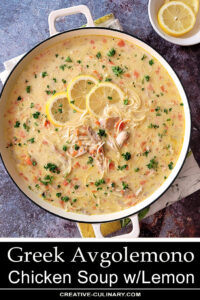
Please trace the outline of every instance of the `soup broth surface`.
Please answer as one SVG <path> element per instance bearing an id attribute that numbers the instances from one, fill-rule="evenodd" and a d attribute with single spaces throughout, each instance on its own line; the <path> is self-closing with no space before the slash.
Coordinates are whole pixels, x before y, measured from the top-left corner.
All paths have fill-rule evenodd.
<path id="1" fill-rule="evenodd" d="M 127 41 L 113 37 L 103 36 L 82 36 L 65 40 L 43 51 L 32 60 L 23 71 L 17 80 L 7 100 L 7 105 L 4 117 L 5 121 L 5 136 L 7 144 L 7 148 L 19 173 L 30 189 L 45 200 L 67 211 L 88 215 L 110 213 L 126 209 L 147 198 L 163 184 L 175 166 L 182 147 L 185 127 L 184 122 L 184 108 L 176 86 L 163 66 L 153 57 L 141 48 Z M 81 112 L 73 108 L 71 104 L 76 105 L 76 101 L 61 98 L 61 102 L 57 102 L 53 109 L 54 117 L 65 122 L 65 126 L 57 126 L 49 119 L 46 108 L 47 101 L 58 93 L 66 91 L 69 83 L 79 75 L 89 75 L 94 77 L 98 85 L 88 80 L 78 82 L 76 93 L 83 97 L 83 107 L 86 96 L 81 94 L 87 84 L 87 94 L 96 86 L 103 83 L 112 84 L 120 90 L 124 96 L 119 97 L 118 92 L 103 85 L 91 97 L 95 97 L 96 109 L 98 116 L 88 110 Z"/>

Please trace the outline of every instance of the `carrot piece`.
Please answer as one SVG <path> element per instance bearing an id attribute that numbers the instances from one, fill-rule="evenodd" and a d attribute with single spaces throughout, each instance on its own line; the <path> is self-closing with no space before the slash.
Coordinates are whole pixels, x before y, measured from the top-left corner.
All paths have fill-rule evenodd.
<path id="1" fill-rule="evenodd" d="M 44 126 L 46 127 L 50 125 L 50 122 L 47 120 L 45 120 Z"/>
<path id="2" fill-rule="evenodd" d="M 98 121 L 96 121 L 95 124 L 99 126 L 100 126 L 100 122 Z"/>
<path id="3" fill-rule="evenodd" d="M 77 155 L 78 152 L 77 151 L 73 151 L 72 154 L 73 157 Z"/>
<path id="4" fill-rule="evenodd" d="M 130 73 L 125 73 L 124 76 L 128 78 L 132 77 L 131 76 Z"/>
<path id="5" fill-rule="evenodd" d="M 109 61 L 109 64 L 114 65 L 114 61 L 113 63 L 110 59 Z"/>
<path id="6" fill-rule="evenodd" d="M 79 166 L 80 168 L 80 163 L 78 162 L 77 161 L 74 165 L 74 167 L 78 168 Z"/>
<path id="7" fill-rule="evenodd" d="M 115 165 L 115 163 L 114 162 L 110 162 L 109 165 L 109 169 L 112 170 L 114 169 Z"/>
<path id="8" fill-rule="evenodd" d="M 29 156 L 26 160 L 27 165 L 32 165 L 32 162 Z"/>
<path id="9" fill-rule="evenodd" d="M 139 182 L 141 183 L 139 184 L 144 185 L 146 182 L 146 180 L 144 180 Z"/>
<path id="10" fill-rule="evenodd" d="M 125 46 L 125 42 L 122 40 L 120 40 L 117 45 L 120 47 L 124 47 Z"/>
<path id="11" fill-rule="evenodd" d="M 78 143 L 79 147 L 80 146 L 82 145 L 82 141 L 79 140 Z"/>
<path id="12" fill-rule="evenodd" d="M 134 77 L 138 78 L 139 77 L 139 73 L 136 71 L 134 71 Z"/>

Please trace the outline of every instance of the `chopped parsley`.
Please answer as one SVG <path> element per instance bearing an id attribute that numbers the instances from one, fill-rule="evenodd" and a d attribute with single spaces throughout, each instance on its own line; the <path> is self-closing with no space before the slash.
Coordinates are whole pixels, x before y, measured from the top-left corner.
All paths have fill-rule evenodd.
<path id="1" fill-rule="evenodd" d="M 48 76 L 47 72 L 45 71 L 43 72 L 42 73 L 42 78 L 46 77 L 47 76 Z"/>
<path id="2" fill-rule="evenodd" d="M 117 170 L 121 170 L 121 171 L 127 168 L 128 166 L 126 163 L 125 165 L 119 166 L 118 166 Z"/>
<path id="3" fill-rule="evenodd" d="M 93 158 L 94 157 L 90 156 L 88 158 L 87 164 L 92 164 L 93 162 Z"/>
<path id="4" fill-rule="evenodd" d="M 122 184 L 123 190 L 125 190 L 129 188 L 128 184 L 123 181 Z"/>
<path id="5" fill-rule="evenodd" d="M 19 128 L 20 126 L 20 122 L 18 121 L 17 120 L 14 126 L 14 128 Z"/>
<path id="6" fill-rule="evenodd" d="M 62 198 L 61 196 L 61 200 L 65 202 L 68 202 L 70 198 L 67 196 L 63 196 Z"/>
<path id="7" fill-rule="evenodd" d="M 164 109 L 164 111 L 163 109 L 164 113 L 168 114 L 168 109 Z"/>
<path id="8" fill-rule="evenodd" d="M 56 92 L 56 90 L 50 91 L 52 90 L 47 90 L 45 91 L 47 95 L 51 95 L 50 94 L 54 95 Z"/>
<path id="9" fill-rule="evenodd" d="M 31 89 L 31 86 L 27 86 L 26 88 L 26 92 L 29 93 L 30 93 Z"/>
<path id="10" fill-rule="evenodd" d="M 59 68 L 64 71 L 64 69 L 68 66 L 65 64 L 62 65 L 61 64 Z"/>
<path id="11" fill-rule="evenodd" d="M 106 97 L 109 99 L 107 100 L 112 100 L 112 97 L 110 96 Z"/>
<path id="12" fill-rule="evenodd" d="M 153 124 L 151 123 L 148 127 L 148 128 L 152 128 L 156 129 L 159 128 L 159 125 Z"/>
<path id="13" fill-rule="evenodd" d="M 150 80 L 150 76 L 149 75 L 145 75 L 144 77 L 147 82 Z"/>
<path id="14" fill-rule="evenodd" d="M 23 98 L 21 96 L 18 96 L 17 101 L 19 101 Z"/>
<path id="15" fill-rule="evenodd" d="M 143 154 L 143 156 L 146 156 L 147 157 L 150 152 L 151 151 L 146 150 Z"/>
<path id="16" fill-rule="evenodd" d="M 105 81 L 108 82 L 112 81 L 112 78 L 106 78 Z"/>
<path id="17" fill-rule="evenodd" d="M 127 161 L 131 159 L 131 153 L 129 152 L 125 152 L 127 153 L 122 153 L 122 157 L 125 158 L 123 159 Z"/>
<path id="18" fill-rule="evenodd" d="M 81 60 L 77 60 L 77 63 L 80 64 L 81 64 Z M 88 67 L 89 67 L 89 66 L 88 65 Z"/>
<path id="19" fill-rule="evenodd" d="M 101 184 L 105 184 L 105 180 L 104 179 L 100 179 L 96 181 L 95 182 L 95 186 L 97 186 L 97 187 L 101 185 Z"/>
<path id="20" fill-rule="evenodd" d="M 151 67 L 154 63 L 154 60 L 152 59 L 150 60 L 149 61 L 149 65 L 151 65 Z"/>
<path id="21" fill-rule="evenodd" d="M 77 190 L 79 187 L 79 185 L 74 185 L 74 189 Z"/>
<path id="22" fill-rule="evenodd" d="M 102 57 L 101 52 L 98 52 L 96 55 L 97 58 L 100 59 Z"/>
<path id="23" fill-rule="evenodd" d="M 31 139 L 27 140 L 28 142 L 33 143 L 35 142 L 35 138 L 29 138 Z"/>
<path id="24" fill-rule="evenodd" d="M 67 150 L 67 146 L 65 144 L 62 149 L 64 149 L 62 150 L 66 152 Z"/>
<path id="25" fill-rule="evenodd" d="M 39 181 L 45 185 L 46 186 L 50 184 L 52 184 L 54 177 L 50 175 L 46 175 L 42 181 L 40 177 L 39 180 Z"/>
<path id="26" fill-rule="evenodd" d="M 59 199 L 61 197 L 62 193 L 56 193 L 56 195 Z"/>
<path id="27" fill-rule="evenodd" d="M 30 128 L 25 122 L 23 125 L 23 127 L 27 132 L 29 132 Z"/>
<path id="28" fill-rule="evenodd" d="M 80 147 L 76 144 L 75 143 L 74 148 L 76 151 L 79 150 Z"/>
<path id="29" fill-rule="evenodd" d="M 128 99 L 124 99 L 124 105 L 128 105 L 129 101 Z"/>
<path id="30" fill-rule="evenodd" d="M 124 73 L 124 71 L 121 67 L 117 66 L 113 66 L 112 69 L 113 73 L 118 77 Z"/>
<path id="31" fill-rule="evenodd" d="M 30 108 L 33 108 L 34 107 L 34 103 L 31 103 L 30 106 Z"/>
<path id="32" fill-rule="evenodd" d="M 62 79 L 63 84 L 66 84 L 66 80 L 64 79 Z"/>
<path id="33" fill-rule="evenodd" d="M 54 77 L 53 80 L 56 84 L 57 80 L 56 77 L 55 79 Z"/>
<path id="34" fill-rule="evenodd" d="M 102 136 L 106 137 L 107 135 L 104 129 L 99 129 L 99 131 L 97 133 L 99 136 L 104 137 Z"/>
<path id="35" fill-rule="evenodd" d="M 140 169 L 139 168 L 135 168 L 134 170 L 135 172 L 139 172 Z"/>
<path id="36" fill-rule="evenodd" d="M 154 158 L 150 160 L 149 164 L 147 164 L 147 166 L 150 170 L 151 169 L 157 170 L 158 166 L 158 161 L 156 160 L 156 156 L 154 156 Z"/>
<path id="37" fill-rule="evenodd" d="M 72 62 L 72 59 L 68 56 L 65 61 L 68 62 Z"/>
<path id="38" fill-rule="evenodd" d="M 52 163 L 46 163 L 48 164 L 44 166 L 45 169 L 50 171 L 50 172 L 59 174 L 60 172 L 60 171 L 57 165 L 56 165 Z"/>
<path id="39" fill-rule="evenodd" d="M 168 165 L 169 169 L 172 170 L 173 168 L 173 162 L 170 162 Z"/>
<path id="40" fill-rule="evenodd" d="M 148 57 L 144 54 L 141 59 L 142 60 L 143 60 Z"/>
<path id="41" fill-rule="evenodd" d="M 36 112 L 32 114 L 33 116 L 33 118 L 38 119 L 40 115 L 40 112 L 36 111 L 38 112 Z"/>
<path id="42" fill-rule="evenodd" d="M 109 57 L 113 57 L 116 53 L 116 50 L 113 48 L 110 50 L 109 51 L 107 54 Z"/>

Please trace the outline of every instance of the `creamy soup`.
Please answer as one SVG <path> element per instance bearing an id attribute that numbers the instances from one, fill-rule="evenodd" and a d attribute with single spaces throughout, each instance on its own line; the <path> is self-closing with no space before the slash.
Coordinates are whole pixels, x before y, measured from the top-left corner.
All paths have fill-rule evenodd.
<path id="1" fill-rule="evenodd" d="M 81 36 L 58 43 L 42 52 L 32 60 L 17 79 L 8 99 L 5 115 L 5 135 L 7 143 L 7 148 L 15 164 L 20 176 L 31 190 L 47 201 L 67 211 L 84 214 L 104 214 L 124 210 L 147 198 L 163 184 L 175 166 L 182 147 L 184 134 L 184 108 L 178 90 L 168 73 L 158 61 L 143 49 L 131 43 L 114 37 L 100 36 Z M 78 82 L 70 92 L 71 98 L 63 94 L 73 82 Z M 47 107 L 47 103 L 51 104 L 51 109 Z"/>

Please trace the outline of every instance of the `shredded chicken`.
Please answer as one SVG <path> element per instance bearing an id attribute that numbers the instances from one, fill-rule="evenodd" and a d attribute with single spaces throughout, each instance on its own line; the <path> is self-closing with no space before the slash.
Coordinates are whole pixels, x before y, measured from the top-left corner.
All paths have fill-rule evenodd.
<path id="1" fill-rule="evenodd" d="M 117 144 L 119 147 L 120 148 L 122 147 L 124 143 L 128 140 L 130 134 L 126 131 L 122 131 L 117 135 L 116 140 Z"/>
<path id="2" fill-rule="evenodd" d="M 87 129 L 88 133 L 88 134 L 94 144 L 95 143 L 101 142 L 101 138 L 99 136 L 89 125 Z"/>
<path id="3" fill-rule="evenodd" d="M 119 117 L 109 117 L 111 118 L 101 119 L 100 118 L 100 123 L 102 127 L 106 129 L 111 130 L 114 128 L 115 123 L 119 121 Z"/>

